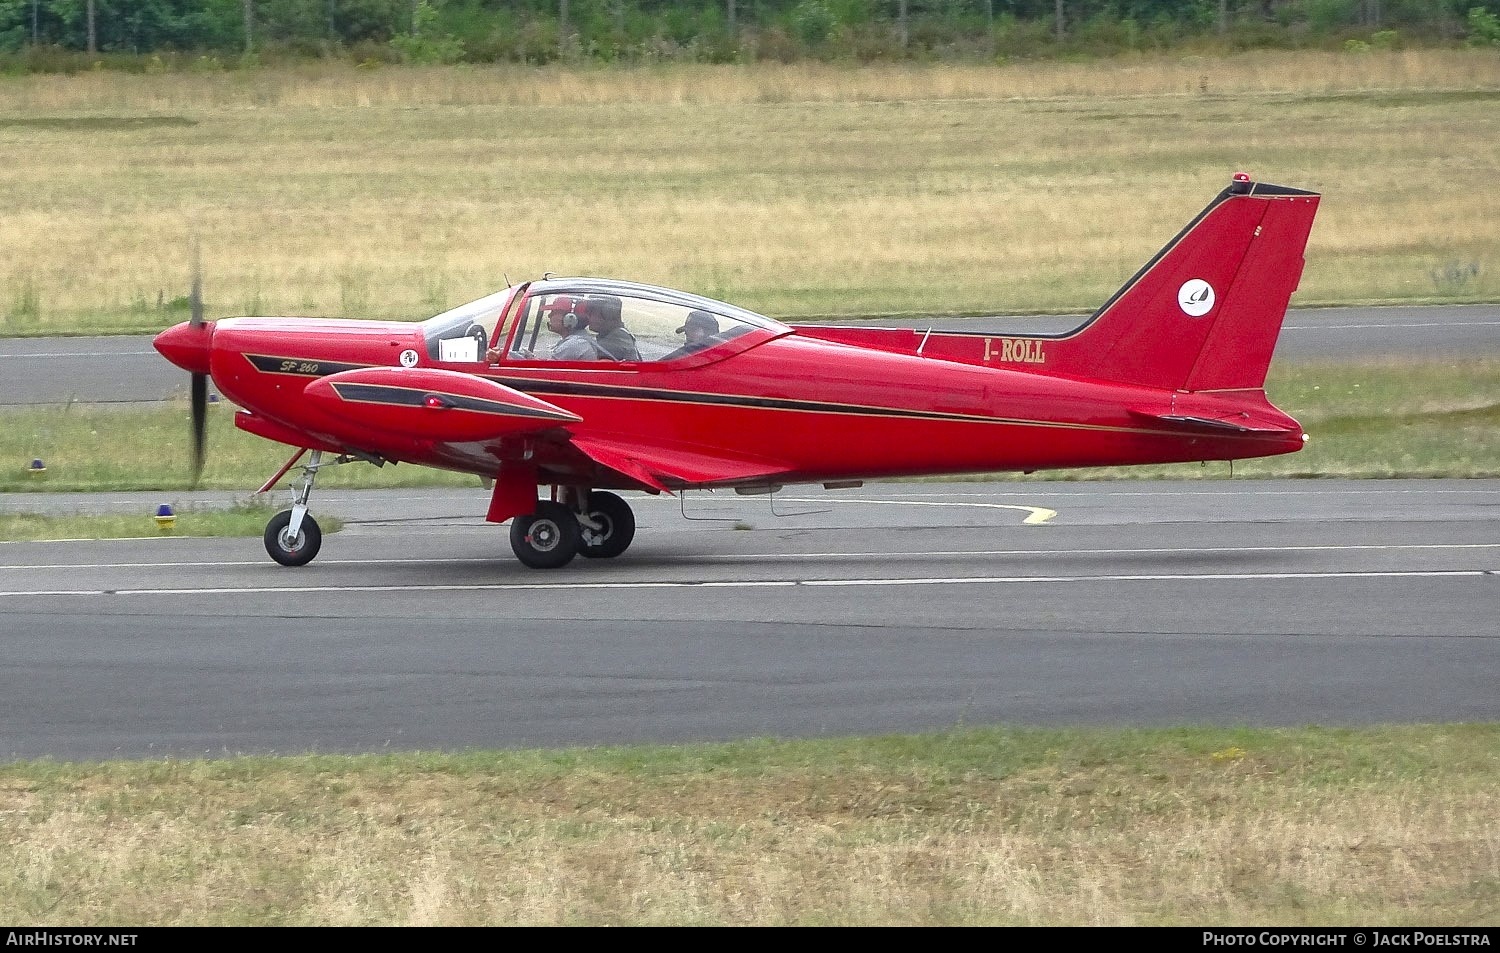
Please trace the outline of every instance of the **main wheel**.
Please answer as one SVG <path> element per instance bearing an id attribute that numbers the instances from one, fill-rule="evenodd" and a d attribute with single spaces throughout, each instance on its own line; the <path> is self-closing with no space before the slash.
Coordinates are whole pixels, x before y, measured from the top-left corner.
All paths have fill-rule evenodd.
<path id="1" fill-rule="evenodd" d="M 527 567 L 539 569 L 559 568 L 570 562 L 579 550 L 580 536 L 579 524 L 572 511 L 562 504 L 550 501 L 540 501 L 534 514 L 514 517 L 510 532 L 511 545 L 516 556 Z"/>
<path id="2" fill-rule="evenodd" d="M 297 537 L 293 538 L 287 532 L 291 519 L 291 510 L 284 510 L 273 517 L 267 524 L 264 535 L 265 547 L 271 558 L 283 566 L 296 567 L 309 563 L 317 554 L 321 545 L 321 529 L 311 515 L 304 514 Z"/>
<path id="3" fill-rule="evenodd" d="M 602 529 L 597 532 L 586 528 L 581 530 L 580 554 L 590 558 L 609 558 L 617 556 L 624 552 L 632 542 L 636 526 L 632 510 L 624 500 L 615 494 L 605 491 L 594 491 L 589 494 L 588 517 L 601 525 Z"/>

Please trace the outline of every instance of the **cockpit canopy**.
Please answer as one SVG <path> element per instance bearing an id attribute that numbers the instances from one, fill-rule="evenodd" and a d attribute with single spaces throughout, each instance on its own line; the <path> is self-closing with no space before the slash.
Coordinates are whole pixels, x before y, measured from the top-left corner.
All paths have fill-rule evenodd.
<path id="1" fill-rule="evenodd" d="M 586 278 L 560 278 L 533 282 L 480 298 L 427 320 L 423 325 L 430 358 L 442 362 L 484 361 L 487 347 L 502 351 L 506 363 L 559 359 L 552 351 L 561 341 L 557 328 L 591 328 L 588 338 L 599 360 L 651 363 L 677 360 L 695 354 L 737 350 L 727 346 L 733 339 L 763 340 L 789 332 L 790 328 L 772 319 L 723 302 L 675 290 L 617 280 Z M 552 314 L 562 319 L 549 326 Z"/>

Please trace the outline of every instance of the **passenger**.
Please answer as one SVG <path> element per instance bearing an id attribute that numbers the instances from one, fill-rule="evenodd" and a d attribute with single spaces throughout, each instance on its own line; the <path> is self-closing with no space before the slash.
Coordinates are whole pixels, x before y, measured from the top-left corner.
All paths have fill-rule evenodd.
<path id="1" fill-rule="evenodd" d="M 701 310 L 693 310 L 688 315 L 683 326 L 677 329 L 677 333 L 685 335 L 685 343 L 665 356 L 663 360 L 668 360 L 702 350 L 717 342 L 710 339 L 719 331 L 718 321 L 713 315 Z"/>
<path id="2" fill-rule="evenodd" d="M 595 344 L 602 356 L 618 361 L 641 361 L 635 337 L 623 325 L 621 300 L 616 297 L 592 297 L 583 302 L 589 327 L 596 334 Z"/>
<path id="3" fill-rule="evenodd" d="M 561 339 L 552 349 L 550 357 L 556 360 L 586 361 L 599 359 L 599 352 L 588 331 L 587 322 L 577 313 L 578 303 L 568 296 L 560 296 L 541 308 L 542 314 L 546 316 L 549 330 Z"/>

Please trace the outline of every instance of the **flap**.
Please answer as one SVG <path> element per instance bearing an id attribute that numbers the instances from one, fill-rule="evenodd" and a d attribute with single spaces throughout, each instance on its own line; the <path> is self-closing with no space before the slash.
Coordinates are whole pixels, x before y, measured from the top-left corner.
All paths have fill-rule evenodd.
<path id="1" fill-rule="evenodd" d="M 615 470 L 654 489 L 668 491 L 671 483 L 677 487 L 713 484 L 724 485 L 768 478 L 786 473 L 790 468 L 773 462 L 741 459 L 679 448 L 628 443 L 591 437 L 574 437 L 570 441 L 578 450 L 605 467 Z"/>

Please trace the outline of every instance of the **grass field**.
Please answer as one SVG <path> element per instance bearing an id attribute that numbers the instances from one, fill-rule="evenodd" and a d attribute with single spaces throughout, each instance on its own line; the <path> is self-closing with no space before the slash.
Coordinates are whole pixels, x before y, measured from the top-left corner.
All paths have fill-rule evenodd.
<path id="1" fill-rule="evenodd" d="M 0 908 L 11 922 L 39 925 L 383 925 L 566 924 L 1489 926 L 1497 921 L 1500 727 L 1447 725 L 1350 729 L 1019 730 L 998 728 L 868 739 L 466 754 L 411 754 L 0 766 Z"/>
<path id="2" fill-rule="evenodd" d="M 184 317 L 190 239 L 202 239 L 210 315 L 278 313 L 417 318 L 543 271 L 617 276 L 695 290 L 775 315 L 1091 311 L 1240 171 L 1325 193 L 1296 304 L 1500 299 L 1500 59 L 1491 51 L 1429 51 L 1144 58 L 992 67 L 687 66 L 566 72 L 516 69 L 359 70 L 326 65 L 295 72 L 0 77 L 0 334 L 157 329 Z"/>
<path id="3" fill-rule="evenodd" d="M 185 318 L 189 242 L 202 240 L 210 317 L 250 312 L 415 318 L 541 272 L 603 274 L 683 287 L 779 316 L 1090 311 L 1225 185 L 1234 170 L 1325 193 L 1296 304 L 1500 301 L 1500 55 L 1478 50 L 1177 57 L 988 67 L 682 67 L 572 71 L 506 69 L 358 70 L 317 64 L 296 72 L 0 77 L 0 335 L 152 331 Z M 532 752 L 57 764 L 47 761 L 0 764 L 0 918 L 30 925 L 541 924 L 1087 924 L 1492 926 L 1497 922 L 1500 725 L 1344 729 L 1018 730 L 980 727 L 918 737 Z M 1500 363 L 1479 357 L 1459 362 L 1273 366 L 1268 392 L 1313 434 L 1302 453 L 1234 465 L 1238 476 L 1500 476 Z M 186 485 L 186 404 L 148 412 L 81 405 L 0 414 L 0 491 L 174 489 Z M 250 490 L 284 461 L 285 449 L 235 431 L 223 403 L 211 407 L 206 486 Z M 473 484 L 475 479 L 417 468 L 333 468 L 319 486 Z M 1228 476 L 1225 463 L 1027 477 Z M 17 516 L 0 522 L 0 539 L 80 534 L 78 525 Z M 265 514 L 249 507 L 212 524 L 211 531 L 259 534 Z M 141 535 L 134 517 L 89 534 Z"/>

